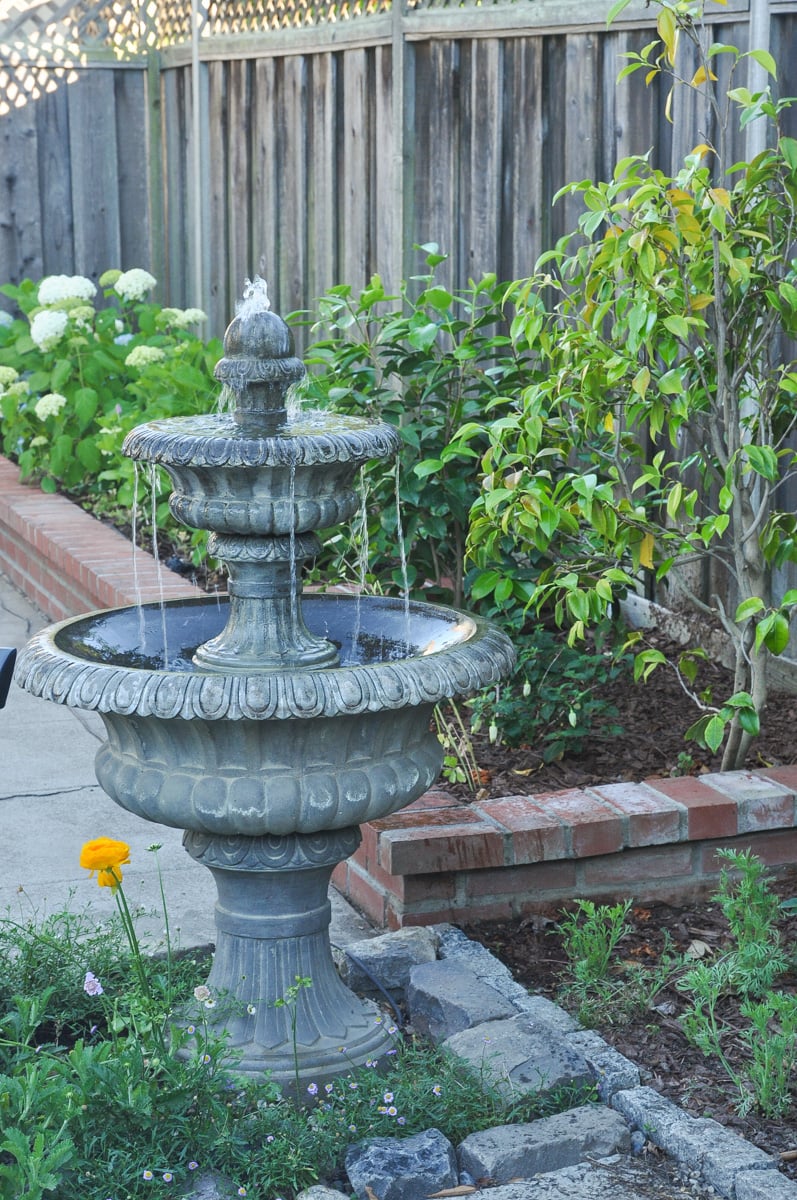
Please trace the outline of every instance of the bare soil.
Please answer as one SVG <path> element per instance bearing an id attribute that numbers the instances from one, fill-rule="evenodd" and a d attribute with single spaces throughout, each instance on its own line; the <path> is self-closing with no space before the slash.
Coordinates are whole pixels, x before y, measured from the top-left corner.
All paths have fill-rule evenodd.
<path id="1" fill-rule="evenodd" d="M 721 770 L 721 752 L 714 754 L 685 739 L 686 732 L 702 713 L 685 691 L 673 666 L 682 648 L 651 633 L 647 641 L 666 655 L 668 663 L 657 668 L 646 682 L 634 683 L 630 673 L 600 687 L 596 692 L 617 714 L 596 722 L 576 754 L 570 750 L 554 762 L 545 762 L 543 746 L 532 742 L 513 749 L 502 744 L 491 745 L 484 731 L 472 738 L 479 773 L 476 789 L 481 798 L 540 793 L 617 782 L 637 782 L 651 777 L 703 773 Z M 797 694 L 773 691 L 762 717 L 761 735 L 753 742 L 745 764 L 747 768 L 780 766 L 797 763 Z M 732 673 L 716 662 L 702 663 L 692 689 L 697 695 L 709 689 L 718 702 L 733 693 Z M 442 781 L 441 786 L 464 799 L 472 798 L 475 790 Z M 618 724 L 623 732 L 618 736 L 614 729 Z M 533 694 L 526 702 L 533 705 Z"/>
<path id="2" fill-rule="evenodd" d="M 766 1117 L 754 1110 L 742 1118 L 737 1112 L 739 1094 L 715 1057 L 706 1057 L 686 1040 L 679 1020 L 689 1003 L 675 985 L 683 969 L 675 969 L 666 985 L 652 999 L 645 1010 L 612 1023 L 610 1004 L 596 1027 L 601 1036 L 639 1067 L 643 1083 L 655 1088 L 694 1116 L 714 1119 L 780 1159 L 783 1172 L 797 1180 L 797 1078 L 793 1082 L 793 1105 L 788 1118 Z M 616 948 L 616 973 L 620 978 L 628 963 L 654 966 L 665 952 L 668 939 L 676 956 L 700 954 L 708 961 L 730 947 L 728 925 L 719 904 L 709 902 L 684 905 L 653 904 L 632 909 L 629 919 L 631 929 Z M 465 928 L 466 934 L 485 945 L 512 970 L 514 977 L 532 991 L 569 1006 L 561 990 L 568 980 L 567 959 L 555 921 L 535 917 L 519 921 L 475 924 Z M 736 996 L 722 999 L 719 1016 L 730 1028 L 722 1044 L 733 1068 L 743 1068 L 746 1053 L 737 1033 L 745 1025 Z M 783 915 L 779 925 L 785 946 L 793 948 L 797 943 L 797 915 Z M 797 895 L 797 869 L 774 886 L 782 899 Z M 793 957 L 790 971 L 778 981 L 779 990 L 797 993 L 797 957 Z"/>

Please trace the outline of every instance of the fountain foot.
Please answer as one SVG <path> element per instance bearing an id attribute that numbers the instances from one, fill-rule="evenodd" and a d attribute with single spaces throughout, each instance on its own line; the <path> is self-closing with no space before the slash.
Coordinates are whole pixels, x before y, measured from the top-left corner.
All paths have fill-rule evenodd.
<path id="1" fill-rule="evenodd" d="M 287 1092 L 304 1094 L 308 1085 L 329 1083 L 349 1067 L 368 1064 L 393 1048 L 394 1038 L 376 1006 L 355 996 L 342 982 L 333 963 L 329 938 L 331 908 L 327 894 L 333 867 L 355 851 L 361 838 L 358 827 L 333 832 L 279 837 L 217 837 L 187 832 L 183 842 L 189 854 L 213 872 L 218 894 L 216 909 L 217 940 L 213 966 L 207 982 L 217 1005 L 205 1014 L 208 1024 L 239 1057 L 233 1069 L 248 1076 L 262 1077 L 265 1072 Z"/>

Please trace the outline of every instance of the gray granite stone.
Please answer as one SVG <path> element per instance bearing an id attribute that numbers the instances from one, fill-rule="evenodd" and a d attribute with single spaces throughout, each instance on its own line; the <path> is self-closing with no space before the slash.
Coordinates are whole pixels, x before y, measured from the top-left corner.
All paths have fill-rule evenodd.
<path id="1" fill-rule="evenodd" d="M 583 1055 L 551 1032 L 539 1033 L 522 1015 L 506 1020 L 491 1021 L 449 1037 L 443 1044 L 445 1048 L 466 1060 L 504 1095 L 514 1097 L 532 1092 L 545 1094 L 567 1085 L 586 1086 L 592 1083 L 592 1075 Z"/>
<path id="2" fill-rule="evenodd" d="M 501 997 L 496 990 L 480 980 L 473 971 L 454 960 L 420 964 L 412 969 L 407 994 L 407 1000 L 411 1022 L 417 1032 L 439 1042 L 457 1033 L 475 1026 L 504 1017 L 513 1017 L 516 1012 L 511 1003 Z"/>
<path id="3" fill-rule="evenodd" d="M 346 1154 L 345 1166 L 358 1200 L 425 1200 L 434 1192 L 457 1186 L 458 1176 L 455 1152 L 450 1142 L 435 1128 L 404 1139 L 388 1138 L 368 1139 L 350 1146 Z"/>
<path id="4" fill-rule="evenodd" d="M 528 1178 L 582 1162 L 588 1155 L 602 1158 L 630 1148 L 630 1129 L 623 1117 L 604 1106 L 582 1106 L 577 1108 L 529 1123 L 496 1127 L 469 1135 L 458 1147 L 457 1154 L 461 1171 L 466 1171 L 475 1179 L 488 1177 L 499 1183 L 505 1183 L 519 1177 Z"/>

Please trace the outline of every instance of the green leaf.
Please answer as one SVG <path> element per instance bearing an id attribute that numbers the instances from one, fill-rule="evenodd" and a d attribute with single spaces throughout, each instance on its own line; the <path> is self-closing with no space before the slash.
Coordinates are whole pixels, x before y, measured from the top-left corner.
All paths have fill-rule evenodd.
<path id="1" fill-rule="evenodd" d="M 790 639 L 789 621 L 781 612 L 772 614 L 772 625 L 762 640 L 772 655 L 780 655 L 786 648 Z"/>
<path id="2" fill-rule="evenodd" d="M 778 144 L 781 153 L 792 171 L 797 171 L 797 139 L 789 137 L 781 137 Z"/>
<path id="3" fill-rule="evenodd" d="M 630 4 L 632 0 L 616 0 L 611 6 L 607 15 L 607 27 L 611 25 L 617 18 Z"/>
<path id="4" fill-rule="evenodd" d="M 738 720 L 743 730 L 753 736 L 758 736 L 760 732 L 760 722 L 758 713 L 753 709 L 745 708 L 738 711 Z"/>
<path id="5" fill-rule="evenodd" d="M 715 715 L 709 719 L 703 732 L 703 739 L 707 747 L 715 753 L 719 749 L 724 737 L 726 723 L 721 716 Z"/>
<path id="6" fill-rule="evenodd" d="M 756 473 L 774 484 L 778 479 L 778 468 L 777 457 L 772 447 L 767 445 L 762 446 L 751 444 L 744 446 L 744 452 L 751 467 Z"/>
<path id="7" fill-rule="evenodd" d="M 777 70 L 776 63 L 772 55 L 768 51 L 761 49 L 754 49 L 749 52 L 750 56 L 769 74 L 775 79 L 777 79 Z"/>
<path id="8" fill-rule="evenodd" d="M 438 473 L 444 466 L 443 462 L 439 459 L 427 459 L 415 465 L 413 469 L 415 474 L 420 478 L 424 478 L 430 475 Z"/>
<path id="9" fill-rule="evenodd" d="M 668 330 L 681 340 L 687 340 L 689 335 L 689 325 L 687 321 L 683 316 L 674 315 L 665 318 L 663 323 Z"/>
<path id="10" fill-rule="evenodd" d="M 58 359 L 55 364 L 52 371 L 50 385 L 53 392 L 60 392 L 72 374 L 72 364 L 70 360 Z"/>
<path id="11" fill-rule="evenodd" d="M 422 295 L 421 300 L 429 305 L 439 311 L 444 312 L 449 308 L 453 300 L 453 295 L 444 288 L 440 286 L 436 286 L 426 290 Z"/>
<path id="12" fill-rule="evenodd" d="M 420 350 L 428 350 L 434 343 L 437 337 L 439 330 L 438 325 L 433 322 L 432 322 L 413 328 L 408 335 L 408 341 L 413 348 Z"/>
<path id="13" fill-rule="evenodd" d="M 755 613 L 760 612 L 765 606 L 763 600 L 759 597 L 750 597 L 739 604 L 735 613 L 734 619 L 737 623 L 746 620 Z"/>

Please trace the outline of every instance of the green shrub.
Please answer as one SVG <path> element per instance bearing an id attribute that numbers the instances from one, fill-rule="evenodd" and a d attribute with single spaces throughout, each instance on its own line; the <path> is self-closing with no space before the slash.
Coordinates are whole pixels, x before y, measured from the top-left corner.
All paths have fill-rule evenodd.
<path id="1" fill-rule="evenodd" d="M 489 727 L 494 739 L 514 748 L 525 744 L 541 748 L 544 762 L 555 761 L 567 751 L 578 753 L 587 737 L 598 733 L 603 736 L 619 736 L 623 729 L 616 723 L 617 709 L 598 693 L 601 686 L 626 674 L 630 677 L 630 656 L 618 657 L 609 651 L 568 645 L 563 637 L 538 624 L 529 631 L 514 636 L 518 656 L 515 671 L 507 682 L 484 691 L 471 702 L 474 730 Z"/>
<path id="2" fill-rule="evenodd" d="M 211 372 L 222 351 L 218 340 L 204 341 L 192 330 L 206 319 L 199 310 L 166 308 L 145 299 L 156 281 L 146 271 L 135 269 L 126 272 L 108 271 L 100 278 L 100 301 L 94 283 L 83 276 L 53 276 L 0 289 L 16 303 L 18 315 L 0 328 L 0 434 L 3 453 L 19 464 L 22 478 L 37 481 L 45 492 L 63 490 L 92 511 L 126 523 L 136 496 L 135 465 L 119 453 L 125 432 L 143 421 L 206 411 L 213 405 L 215 389 Z M 154 509 L 158 525 L 175 528 L 165 500 L 159 500 L 162 483 L 156 472 L 140 480 L 139 501 L 154 493 L 155 503 L 142 503 L 143 525 L 150 521 Z"/>
<path id="3" fill-rule="evenodd" d="M 507 404 L 529 382 L 530 358 L 515 350 L 505 328 L 505 288 L 491 274 L 454 293 L 437 281 L 436 270 L 446 259 L 432 244 L 417 248 L 425 253 L 426 272 L 401 285 L 401 296 L 388 296 L 378 276 L 356 297 L 348 284 L 332 288 L 318 301 L 318 319 L 313 329 L 325 335 L 309 347 L 305 357 L 312 370 L 300 394 L 313 405 L 379 418 L 397 427 L 402 437 L 398 479 L 404 531 L 397 520 L 396 481 L 378 465 L 363 472 L 367 490 L 367 548 L 357 530 L 353 552 L 368 553 L 370 578 L 379 586 L 404 586 L 400 547 L 404 543 L 409 587 L 419 596 L 460 604 L 468 593 L 464 555 L 470 508 L 479 494 L 476 461 L 482 448 L 477 438 L 463 450 L 451 447 L 452 434 L 464 423 L 483 419 L 489 403 L 502 396 Z M 327 542 L 321 576 L 352 579 L 362 572 L 350 559 L 351 541 L 333 533 Z M 530 589 L 521 569 L 507 559 L 502 584 L 493 591 L 500 606 L 525 605 Z"/>

